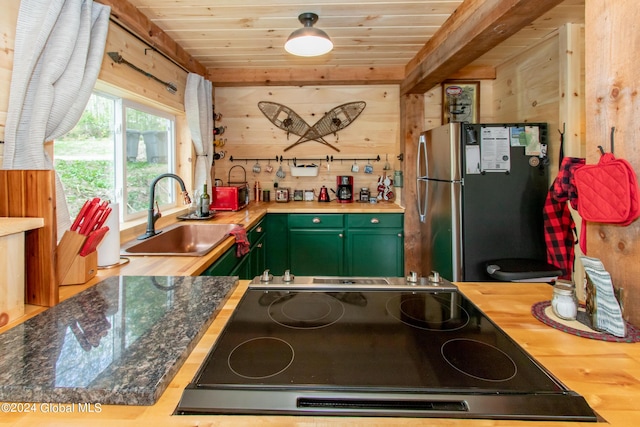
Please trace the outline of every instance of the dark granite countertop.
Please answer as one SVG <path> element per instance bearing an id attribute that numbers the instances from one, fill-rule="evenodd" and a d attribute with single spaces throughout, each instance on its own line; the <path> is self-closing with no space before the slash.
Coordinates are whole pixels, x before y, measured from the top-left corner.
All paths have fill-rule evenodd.
<path id="1" fill-rule="evenodd" d="M 237 283 L 237 279 L 233 277 L 116 276 L 108 278 L 0 335 L 0 401 L 13 402 L 92 403 L 130 405 L 152 405 L 159 398 L 208 327 Z"/>

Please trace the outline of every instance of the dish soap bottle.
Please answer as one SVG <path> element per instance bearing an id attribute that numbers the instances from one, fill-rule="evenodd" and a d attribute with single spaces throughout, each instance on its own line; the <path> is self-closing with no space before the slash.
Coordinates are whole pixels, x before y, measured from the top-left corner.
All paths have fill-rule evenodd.
<path id="1" fill-rule="evenodd" d="M 203 192 L 200 197 L 200 208 L 199 215 L 197 216 L 204 217 L 208 217 L 210 214 L 210 197 L 207 190 L 207 184 L 205 183 L 203 187 Z"/>

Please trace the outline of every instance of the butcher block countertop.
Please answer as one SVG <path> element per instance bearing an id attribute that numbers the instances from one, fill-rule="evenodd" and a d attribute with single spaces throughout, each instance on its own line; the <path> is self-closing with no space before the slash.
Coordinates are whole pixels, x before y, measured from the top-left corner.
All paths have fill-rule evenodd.
<path id="1" fill-rule="evenodd" d="M 459 288 L 513 338 L 567 386 L 584 396 L 592 407 L 604 420 L 597 425 L 628 426 L 640 426 L 640 407 L 637 403 L 640 396 L 640 346 L 636 344 L 604 342 L 573 336 L 546 326 L 531 315 L 531 306 L 535 303 L 549 298 L 551 287 L 546 284 L 494 283 L 460 283 Z M 579 426 L 591 425 L 586 423 L 478 420 L 407 418 L 379 418 L 283 416 L 172 416 L 183 389 L 191 380 L 247 287 L 248 281 L 241 281 L 238 286 L 155 405 L 151 406 L 119 406 L 103 405 L 91 412 L 80 412 L 78 405 L 66 407 L 67 411 L 52 412 L 51 407 L 36 405 L 32 412 L 4 412 L 0 418 L 0 425 L 23 426 L 139 426 L 143 425 L 164 426 L 242 426 L 250 425 L 273 426 L 511 426 Z"/>
<path id="2" fill-rule="evenodd" d="M 459 283 L 459 288 L 463 292 L 527 351 L 569 388 L 582 395 L 603 420 L 599 425 L 640 426 L 640 344 L 618 343 L 598 341 L 571 335 L 545 325 L 531 315 L 532 304 L 551 299 L 551 287 L 545 284 L 499 283 Z M 368 418 L 284 416 L 172 416 L 184 389 L 192 379 L 247 287 L 248 281 L 240 282 L 157 402 L 151 406 L 115 405 L 89 406 L 90 402 L 80 402 L 67 406 L 28 406 L 2 407 L 0 426 L 138 426 L 142 425 L 167 426 L 241 426 L 258 424 L 262 426 L 498 426 L 582 426 L 586 423 L 406 418 Z M 164 275 L 181 276 L 196 275 L 234 244 L 232 238 L 228 238 L 221 246 L 204 257 L 131 257 L 131 262 L 125 266 L 100 271 L 95 279 L 83 285 L 61 287 L 61 300 L 65 300 L 109 276 L 120 275 L 135 276 Z M 361 212 L 403 212 L 402 208 L 392 204 L 371 205 L 304 202 L 272 203 L 252 203 L 249 208 L 239 212 L 219 213 L 213 221 L 241 224 L 248 228 L 256 224 L 267 212 L 287 213 L 310 209 L 306 212 L 354 213 Z M 30 306 L 30 311 L 20 322 L 44 310 L 40 307 Z M 13 327 L 13 323 L 0 328 L 1 333 Z"/>

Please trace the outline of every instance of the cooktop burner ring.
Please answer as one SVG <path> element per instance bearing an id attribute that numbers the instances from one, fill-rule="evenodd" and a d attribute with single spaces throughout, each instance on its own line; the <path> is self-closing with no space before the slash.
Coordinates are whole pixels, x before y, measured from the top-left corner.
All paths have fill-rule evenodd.
<path id="1" fill-rule="evenodd" d="M 428 331 L 447 332 L 460 330 L 467 326 L 470 320 L 469 313 L 453 299 L 446 299 L 437 295 L 424 293 L 417 294 L 405 294 L 397 295 L 388 299 L 386 303 L 387 312 L 394 318 L 404 324 L 415 328 Z"/>
<path id="2" fill-rule="evenodd" d="M 295 351 L 291 345 L 286 341 L 282 339 L 273 337 L 256 337 L 243 342 L 236 346 L 229 354 L 227 358 L 228 368 L 239 377 L 256 380 L 269 378 L 277 375 L 287 370 L 291 365 L 295 357 Z"/>
<path id="3" fill-rule="evenodd" d="M 325 293 L 307 292 L 300 292 L 298 293 L 288 294 L 273 301 L 270 305 L 268 310 L 268 314 L 271 319 L 279 325 L 294 329 L 320 329 L 331 325 L 339 321 L 344 315 L 345 309 L 341 301 L 334 297 Z"/>
<path id="4" fill-rule="evenodd" d="M 481 341 L 465 338 L 456 338 L 446 341 L 441 347 L 441 355 L 448 364 L 459 372 L 473 378 L 485 381 L 498 383 L 510 380 L 516 376 L 518 369 L 516 364 L 512 358 L 502 350 L 495 346 Z"/>

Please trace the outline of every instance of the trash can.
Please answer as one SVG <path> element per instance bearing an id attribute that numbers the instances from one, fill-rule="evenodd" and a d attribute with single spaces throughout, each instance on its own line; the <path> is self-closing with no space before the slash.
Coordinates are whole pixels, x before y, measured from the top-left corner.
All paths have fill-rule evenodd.
<path id="1" fill-rule="evenodd" d="M 147 162 L 154 163 L 166 163 L 168 159 L 168 131 L 153 131 L 147 131 L 143 132 L 143 137 L 145 144 L 146 150 Z"/>
<path id="2" fill-rule="evenodd" d="M 486 262 L 486 270 L 490 277 L 499 281 L 520 282 L 551 282 L 556 280 L 556 278 L 562 274 L 562 270 L 557 267 L 540 260 L 516 258 L 494 260 Z"/>
<path id="3" fill-rule="evenodd" d="M 126 149 L 127 161 L 132 162 L 136 161 L 138 153 L 139 144 L 141 132 L 136 130 L 129 130 L 129 128 L 126 132 Z"/>

